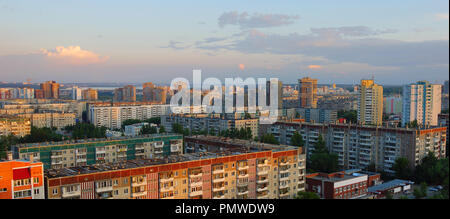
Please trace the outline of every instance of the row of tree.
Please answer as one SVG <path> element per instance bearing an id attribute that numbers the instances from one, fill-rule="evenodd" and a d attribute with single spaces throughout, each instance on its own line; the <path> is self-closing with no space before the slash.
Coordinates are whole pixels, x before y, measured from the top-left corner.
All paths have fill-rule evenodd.
<path id="1" fill-rule="evenodd" d="M 77 123 L 76 125 L 70 126 L 65 127 L 65 130 L 71 132 L 72 134 L 72 138 L 75 139 L 99 138 L 106 138 L 106 132 L 107 128 L 105 127 L 97 127 L 92 124 L 86 123 Z"/>

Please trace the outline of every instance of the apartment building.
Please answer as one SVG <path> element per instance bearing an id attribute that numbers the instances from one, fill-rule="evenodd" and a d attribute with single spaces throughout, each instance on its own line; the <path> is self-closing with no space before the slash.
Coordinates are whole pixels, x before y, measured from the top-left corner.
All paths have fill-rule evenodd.
<path id="1" fill-rule="evenodd" d="M 355 124 L 321 124 L 305 123 L 277 122 L 265 131 L 268 133 L 273 134 L 278 141 L 283 144 L 291 144 L 291 138 L 295 132 L 300 133 L 305 141 L 305 147 L 307 155 L 310 156 L 319 135 L 322 135 L 330 152 L 337 154 L 339 165 L 346 169 L 363 169 L 372 164 L 376 165 L 377 170 L 393 173 L 392 167 L 398 157 L 404 157 L 409 160 L 411 168 L 415 168 L 428 153 L 428 151 L 434 152 L 437 158 L 441 158 L 445 157 L 446 151 L 446 127 L 422 128 L 415 129 L 407 128 L 391 128 L 359 125 Z"/>
<path id="2" fill-rule="evenodd" d="M 33 127 L 42 128 L 46 127 L 49 128 L 57 128 L 59 131 L 67 126 L 72 126 L 76 124 L 76 114 L 74 113 L 32 113 L 30 114 L 20 114 L 17 116 L 24 118 L 29 118 Z"/>
<path id="3" fill-rule="evenodd" d="M 189 144 L 194 147 L 198 144 L 215 144 L 222 142 L 222 152 L 201 152 L 168 157 L 167 159 L 150 159 L 129 161 L 112 164 L 107 164 L 85 167 L 68 168 L 59 170 L 47 170 L 45 175 L 47 198 L 52 199 L 72 198 L 77 199 L 278 199 L 293 198 L 298 191 L 304 191 L 305 183 L 305 159 L 301 148 L 275 145 L 262 145 L 251 150 L 245 150 L 247 142 L 239 142 L 237 148 L 229 148 L 227 143 L 233 144 L 230 139 L 214 139 L 199 136 L 188 140 Z"/>
<path id="4" fill-rule="evenodd" d="M 29 161 L 23 160 L 9 160 L 5 161 L 0 161 L 0 199 L 45 199 L 44 180 L 44 175 L 43 164 L 40 162 Z"/>
<path id="5" fill-rule="evenodd" d="M 135 159 L 140 158 L 151 158 L 183 154 L 182 135 L 146 135 L 134 138 L 128 137 L 120 137 L 105 139 L 74 140 L 62 142 L 48 143 L 21 144 L 11 146 L 15 158 L 20 159 L 29 159 L 30 156 L 33 156 L 35 160 L 40 161 L 44 164 L 44 169 L 60 169 L 68 167 L 76 167 L 89 165 L 93 164 L 110 163 Z"/>
<path id="6" fill-rule="evenodd" d="M 317 108 L 317 103 L 318 99 L 317 92 L 317 79 L 312 79 L 308 77 L 300 79 L 299 80 L 299 91 L 298 95 L 299 101 L 299 108 Z"/>
<path id="7" fill-rule="evenodd" d="M 322 109 L 302 108 L 297 108 L 299 109 L 295 109 L 299 116 L 307 122 L 328 123 L 333 123 L 337 121 L 337 110 L 326 109 Z"/>
<path id="8" fill-rule="evenodd" d="M 94 89 L 89 88 L 82 91 L 82 99 L 92 101 L 94 101 L 98 99 L 98 91 Z"/>
<path id="9" fill-rule="evenodd" d="M 30 119 L 17 117 L 13 116 L 1 116 L 0 119 L 0 136 L 7 136 L 11 134 L 16 136 L 19 137 L 23 137 L 30 134 L 31 130 L 31 124 Z"/>
<path id="10" fill-rule="evenodd" d="M 167 131 L 171 132 L 173 124 L 177 123 L 188 129 L 192 131 L 203 131 L 205 130 L 209 133 L 213 133 L 217 134 L 222 131 L 229 130 L 234 128 L 240 130 L 241 128 L 245 129 L 249 128 L 251 131 L 253 137 L 258 136 L 258 129 L 259 119 L 255 118 L 245 118 L 233 116 L 228 116 L 217 114 L 172 114 L 161 117 L 161 124 L 165 127 Z"/>
<path id="11" fill-rule="evenodd" d="M 126 87 L 120 88 L 115 89 L 114 94 L 114 101 L 132 102 L 136 102 L 136 87 L 131 85 L 127 85 Z"/>
<path id="12" fill-rule="evenodd" d="M 441 111 L 441 97 L 442 85 L 436 84 L 432 84 L 427 81 L 421 81 L 416 83 L 403 86 L 403 103 L 402 124 L 410 123 L 416 120 L 418 124 L 422 125 L 433 126 L 438 126 L 438 115 Z"/>
<path id="13" fill-rule="evenodd" d="M 56 81 L 48 81 L 43 83 L 42 84 L 41 82 L 40 87 L 43 92 L 44 98 L 47 99 L 59 99 L 59 94 L 60 84 L 55 82 Z"/>
<path id="14" fill-rule="evenodd" d="M 384 100 L 384 113 L 387 114 L 396 114 L 398 115 L 402 113 L 402 97 L 399 95 L 395 95 L 397 96 L 393 96 L 385 97 Z"/>
<path id="15" fill-rule="evenodd" d="M 374 83 L 374 80 L 361 80 L 361 84 L 359 85 L 358 94 L 358 104 L 357 113 L 358 123 L 365 125 L 382 125 L 383 113 L 383 87 Z"/>
<path id="16" fill-rule="evenodd" d="M 104 126 L 110 129 L 120 129 L 123 121 L 130 119 L 146 120 L 154 117 L 158 117 L 170 114 L 170 105 L 141 105 L 119 106 L 95 106 L 89 107 L 89 111 L 88 116 L 90 123 L 98 127 Z"/>

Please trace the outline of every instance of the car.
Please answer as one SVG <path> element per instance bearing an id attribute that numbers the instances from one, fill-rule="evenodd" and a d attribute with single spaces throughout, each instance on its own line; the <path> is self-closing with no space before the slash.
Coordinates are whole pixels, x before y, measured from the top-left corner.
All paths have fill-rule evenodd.
<path id="1" fill-rule="evenodd" d="M 440 191 L 438 189 L 434 188 L 429 188 L 429 191 L 431 191 L 435 192 Z"/>
<path id="2" fill-rule="evenodd" d="M 442 190 L 443 188 L 443 187 L 439 185 L 439 186 L 434 187 L 439 190 Z"/>

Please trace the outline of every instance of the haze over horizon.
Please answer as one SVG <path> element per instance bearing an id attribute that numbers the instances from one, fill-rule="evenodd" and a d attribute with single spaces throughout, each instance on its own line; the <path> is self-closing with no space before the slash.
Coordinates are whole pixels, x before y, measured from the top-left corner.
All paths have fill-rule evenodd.
<path id="1" fill-rule="evenodd" d="M 266 0 L 256 2 L 231 0 L 226 2 L 184 1 L 140 1 L 114 2 L 102 0 L 96 1 L 52 1 L 0 0 L 0 81 L 16 82 L 30 79 L 34 82 L 53 80 L 64 83 L 79 82 L 115 82 L 140 83 L 149 81 L 167 84 L 176 77 L 192 78 L 192 69 L 202 69 L 202 78 L 215 77 L 222 79 L 226 77 L 277 77 L 286 84 L 296 83 L 297 79 L 307 76 L 319 79 L 319 84 L 357 84 L 361 79 L 374 77 L 378 84 L 399 85 L 423 80 L 438 83 L 449 79 L 449 2 L 445 0 L 376 1 L 372 2 L 352 0 L 339 2 L 327 0 L 320 3 L 289 0 L 279 4 Z"/>

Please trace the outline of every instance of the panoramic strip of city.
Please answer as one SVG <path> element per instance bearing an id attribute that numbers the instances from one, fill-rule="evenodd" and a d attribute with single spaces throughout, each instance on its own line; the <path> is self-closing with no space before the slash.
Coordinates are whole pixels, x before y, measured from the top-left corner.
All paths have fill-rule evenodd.
<path id="1" fill-rule="evenodd" d="M 0 199 L 155 199 L 162 204 L 159 208 L 181 215 L 197 215 L 247 213 L 269 214 L 282 211 L 284 201 L 319 200 L 449 199 L 449 2 L 440 0 L 378 1 L 296 1 L 292 0 L 280 1 L 179 1 L 103 1 L 0 0 Z"/>

